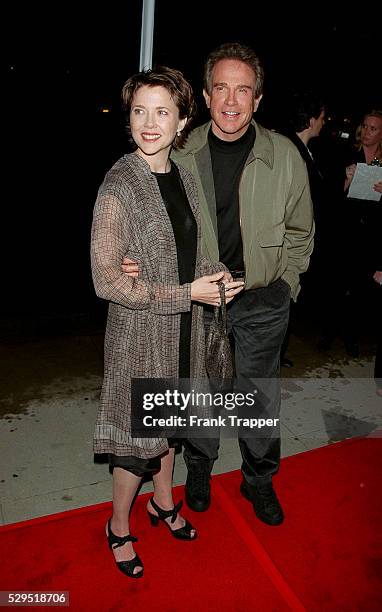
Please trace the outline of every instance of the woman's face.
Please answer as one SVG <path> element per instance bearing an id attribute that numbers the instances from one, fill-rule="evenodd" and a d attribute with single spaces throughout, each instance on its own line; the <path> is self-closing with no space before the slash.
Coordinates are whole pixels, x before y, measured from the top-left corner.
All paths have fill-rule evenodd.
<path id="1" fill-rule="evenodd" d="M 167 90 L 161 86 L 153 86 L 143 85 L 135 93 L 133 97 L 130 113 L 130 124 L 132 136 L 138 148 L 138 154 L 145 158 L 149 165 L 155 160 L 162 159 L 167 159 L 173 142 L 178 130 L 182 130 L 186 122 L 186 119 L 179 119 L 179 112 L 177 107 Z"/>
<path id="2" fill-rule="evenodd" d="M 362 145 L 368 146 L 372 146 L 377 145 L 382 141 L 382 119 L 378 117 L 366 116 L 361 126 L 361 141 Z"/>

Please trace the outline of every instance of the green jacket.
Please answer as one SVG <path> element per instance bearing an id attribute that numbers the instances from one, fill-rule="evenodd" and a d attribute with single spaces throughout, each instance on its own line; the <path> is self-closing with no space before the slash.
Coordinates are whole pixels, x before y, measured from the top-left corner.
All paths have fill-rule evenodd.
<path id="1" fill-rule="evenodd" d="M 294 145 L 286 138 L 265 128 L 252 121 L 257 133 L 254 146 L 248 157 L 241 178 L 239 190 L 239 201 L 244 260 L 246 275 L 246 289 L 266 286 L 281 277 L 290 285 L 292 298 L 296 300 L 299 290 L 299 275 L 307 269 L 313 246 L 314 224 L 308 177 L 305 164 Z M 203 254 L 213 261 L 219 261 L 215 192 L 208 138 L 211 121 L 192 131 L 183 149 L 173 152 L 172 156 L 179 163 L 191 171 L 197 182 L 201 216 Z"/>

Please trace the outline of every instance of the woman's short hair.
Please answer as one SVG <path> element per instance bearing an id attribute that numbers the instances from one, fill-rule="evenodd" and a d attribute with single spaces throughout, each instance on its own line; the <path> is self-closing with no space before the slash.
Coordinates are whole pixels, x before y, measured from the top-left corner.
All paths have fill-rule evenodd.
<path id="1" fill-rule="evenodd" d="M 129 78 L 124 85 L 122 91 L 122 98 L 124 106 L 129 115 L 134 95 L 139 88 L 143 86 L 155 87 L 156 86 L 162 86 L 167 90 L 178 109 L 180 119 L 187 118 L 187 122 L 180 135 L 175 137 L 173 145 L 175 149 L 181 148 L 185 142 L 192 126 L 191 123 L 196 114 L 196 106 L 192 89 L 190 85 L 181 72 L 178 70 L 164 66 L 159 66 L 152 69 L 146 70 L 136 74 Z M 128 125 L 128 133 L 133 144 L 129 123 Z"/>
<path id="2" fill-rule="evenodd" d="M 225 59 L 229 59 L 241 61 L 249 66 L 255 74 L 256 82 L 254 96 L 257 100 L 263 93 L 264 75 L 264 70 L 259 57 L 250 47 L 234 42 L 236 43 L 227 43 L 223 44 L 211 52 L 207 58 L 204 69 L 204 89 L 210 96 L 212 89 L 212 73 L 215 66 L 218 62 Z"/>

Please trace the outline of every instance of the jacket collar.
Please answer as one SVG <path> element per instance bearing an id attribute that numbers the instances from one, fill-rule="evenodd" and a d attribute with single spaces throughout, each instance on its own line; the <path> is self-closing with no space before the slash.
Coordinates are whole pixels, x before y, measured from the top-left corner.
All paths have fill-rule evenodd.
<path id="1" fill-rule="evenodd" d="M 274 161 L 274 146 L 269 134 L 269 131 L 264 128 L 253 120 L 251 122 L 256 131 L 256 139 L 251 153 L 248 159 L 248 163 L 254 159 L 258 159 L 262 161 L 272 169 Z M 208 135 L 212 122 L 210 121 L 192 131 L 186 143 L 187 154 L 195 154 L 208 144 Z"/>

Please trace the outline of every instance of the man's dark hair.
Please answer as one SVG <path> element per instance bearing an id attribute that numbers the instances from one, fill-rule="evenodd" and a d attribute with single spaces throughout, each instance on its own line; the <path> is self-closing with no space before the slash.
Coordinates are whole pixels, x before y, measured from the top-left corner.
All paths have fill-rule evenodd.
<path id="1" fill-rule="evenodd" d="M 210 96 L 212 89 L 212 73 L 215 66 L 218 62 L 224 59 L 229 59 L 241 61 L 249 66 L 255 74 L 256 79 L 256 83 L 254 95 L 256 99 L 261 96 L 263 92 L 264 76 L 264 70 L 258 55 L 250 47 L 237 43 L 225 43 L 220 46 L 211 52 L 207 58 L 204 69 L 204 89 Z"/>
<path id="2" fill-rule="evenodd" d="M 322 111 L 325 110 L 325 105 L 322 99 L 318 95 L 311 92 L 299 92 L 294 94 L 291 100 L 288 115 L 288 125 L 291 130 L 298 133 L 310 127 L 310 119 L 314 118 L 318 119 Z"/>
<path id="3" fill-rule="evenodd" d="M 174 149 L 181 148 L 183 145 L 191 128 L 191 123 L 196 114 L 196 106 L 192 89 L 188 82 L 180 71 L 164 66 L 159 66 L 155 68 L 143 71 L 134 75 L 127 80 L 122 89 L 122 98 L 124 106 L 129 115 L 134 95 L 139 88 L 143 86 L 155 87 L 156 86 L 162 86 L 167 90 L 178 109 L 180 119 L 187 118 L 187 122 L 180 135 L 175 138 L 173 145 Z M 130 140 L 134 143 L 132 139 L 129 124 L 128 131 L 130 135 Z"/>

